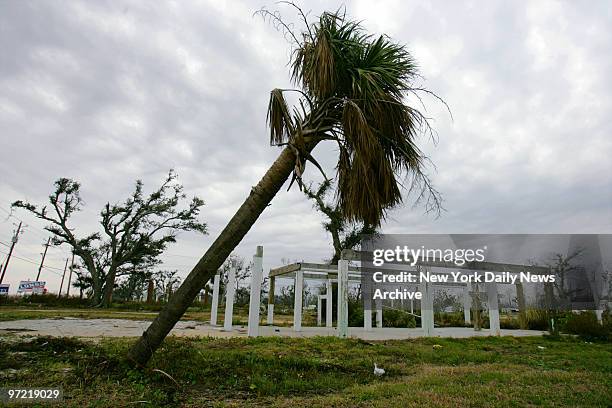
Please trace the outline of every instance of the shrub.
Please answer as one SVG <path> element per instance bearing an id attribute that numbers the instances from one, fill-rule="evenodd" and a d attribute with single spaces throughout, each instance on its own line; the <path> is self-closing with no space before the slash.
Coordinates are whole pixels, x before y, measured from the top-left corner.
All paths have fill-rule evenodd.
<path id="1" fill-rule="evenodd" d="M 362 302 L 360 300 L 349 297 L 348 308 L 348 327 L 364 327 L 364 314 Z"/>
<path id="2" fill-rule="evenodd" d="M 527 326 L 529 330 L 548 330 L 549 326 L 547 312 L 543 310 L 537 310 L 531 309 L 526 311 L 526 320 Z"/>
<path id="3" fill-rule="evenodd" d="M 64 297 L 58 298 L 57 294 L 52 294 L 49 293 L 45 294 L 34 294 L 22 296 L 0 296 L 0 305 L 27 306 L 31 307 L 33 306 L 37 307 L 41 306 L 62 307 L 78 308 L 90 306 L 88 299 L 80 299 L 77 297 Z"/>
<path id="4" fill-rule="evenodd" d="M 504 317 L 500 319 L 500 328 L 503 329 L 510 329 L 514 330 L 520 328 L 520 324 L 519 319 L 513 316 L 504 316 Z"/>
<path id="5" fill-rule="evenodd" d="M 111 306 L 114 309 L 129 311 L 160 311 L 165 303 L 165 302 L 158 301 L 151 303 L 142 302 L 138 301 L 124 301 L 120 302 L 113 302 Z"/>
<path id="6" fill-rule="evenodd" d="M 416 327 L 416 321 L 415 317 L 411 315 L 404 311 L 395 309 L 384 309 L 383 314 L 383 327 L 410 328 Z"/>
<path id="7" fill-rule="evenodd" d="M 383 327 L 412 328 L 416 327 L 416 318 L 405 311 L 397 309 L 390 309 L 384 308 L 383 313 Z M 353 296 L 349 296 L 348 303 L 348 323 L 349 327 L 364 327 L 364 310 L 362 301 L 358 298 Z M 376 311 L 372 310 L 372 324 L 375 325 Z"/>
<path id="8" fill-rule="evenodd" d="M 434 318 L 435 324 L 441 327 L 465 327 L 470 325 L 466 325 L 465 321 L 464 312 L 436 312 Z"/>
<path id="9" fill-rule="evenodd" d="M 594 312 L 590 311 L 576 313 L 578 314 L 573 313 L 565 319 L 562 325 L 561 330 L 566 333 L 579 335 L 581 337 L 588 340 L 612 340 L 612 336 L 610 319 L 605 319 L 604 324 L 599 323 Z"/>

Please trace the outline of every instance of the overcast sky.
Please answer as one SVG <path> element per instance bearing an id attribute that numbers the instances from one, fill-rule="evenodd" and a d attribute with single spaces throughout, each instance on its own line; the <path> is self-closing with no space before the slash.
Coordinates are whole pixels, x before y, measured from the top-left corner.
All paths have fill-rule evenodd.
<path id="1" fill-rule="evenodd" d="M 12 201 L 22 199 L 44 204 L 55 179 L 68 176 L 81 182 L 86 207 L 71 223 L 81 235 L 98 230 L 98 213 L 104 203 L 124 200 L 138 178 L 151 190 L 171 167 L 176 169 L 187 192 L 207 201 L 201 217 L 209 224 L 209 236 L 185 233 L 166 251 L 164 266 L 186 275 L 280 152 L 269 146 L 265 120 L 270 89 L 290 86 L 287 65 L 290 49 L 282 34 L 253 13 L 262 6 L 279 10 L 291 21 L 295 17 L 292 9 L 269 2 L 209 1 L 137 2 L 127 1 L 39 1 L 5 0 L 0 2 L 0 259 L 4 259 L 16 220 L 6 215 Z M 437 145 L 423 137 L 418 143 L 436 165 L 430 176 L 443 195 L 446 211 L 438 219 L 409 204 L 391 212 L 381 231 L 389 233 L 612 233 L 612 28 L 610 1 L 523 2 L 493 1 L 468 2 L 352 1 L 306 3 L 313 16 L 346 3 L 347 12 L 373 33 L 385 33 L 408 47 L 420 65 L 422 84 L 447 100 L 455 120 L 433 99 L 424 99 L 438 136 Z M 330 237 L 321 229 L 321 218 L 298 190 L 283 188 L 236 251 L 249 259 L 257 245 L 264 245 L 264 269 L 280 265 L 281 258 L 318 262 L 331 256 Z M 23 212 L 13 213 L 27 224 L 4 280 L 14 286 L 21 279 L 34 279 L 45 239 L 44 224 Z M 50 248 L 43 277 L 52 291 L 57 291 L 68 248 Z M 322 145 L 315 152 L 332 175 L 335 151 L 333 145 Z M 305 178 L 317 176 L 310 167 Z"/>

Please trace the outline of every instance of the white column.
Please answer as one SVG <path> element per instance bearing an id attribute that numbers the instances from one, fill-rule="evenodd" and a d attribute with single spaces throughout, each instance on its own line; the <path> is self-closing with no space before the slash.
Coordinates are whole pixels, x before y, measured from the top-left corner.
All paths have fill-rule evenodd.
<path id="1" fill-rule="evenodd" d="M 463 300 L 464 314 L 464 318 L 465 324 L 470 325 L 471 323 L 471 313 L 472 299 L 470 294 L 471 284 L 467 283 L 466 287 L 464 287 Z"/>
<path id="2" fill-rule="evenodd" d="M 348 260 L 340 260 L 338 263 L 338 310 L 337 322 L 338 328 L 338 336 L 344 338 L 348 336 Z"/>
<path id="3" fill-rule="evenodd" d="M 268 304 L 267 315 L 267 324 L 269 325 L 273 325 L 274 317 L 274 304 Z"/>
<path id="4" fill-rule="evenodd" d="M 420 290 L 422 294 L 421 305 L 421 322 L 424 333 L 424 336 L 428 337 L 433 335 L 434 327 L 433 304 L 433 298 L 430 285 L 426 282 L 422 282 L 420 285 Z"/>
<path id="5" fill-rule="evenodd" d="M 235 266 L 232 265 L 229 270 L 228 276 L 228 280 L 226 290 L 226 303 L 225 307 L 224 328 L 225 331 L 232 331 L 233 311 L 233 306 L 236 288 L 236 271 Z"/>
<path id="6" fill-rule="evenodd" d="M 371 283 L 366 285 L 365 289 L 362 284 L 362 293 L 364 309 L 364 329 L 367 333 L 372 331 L 372 306 L 373 302 L 372 298 L 371 287 Z M 367 288 L 368 293 L 365 292 Z"/>
<path id="7" fill-rule="evenodd" d="M 378 328 L 382 328 L 383 326 L 383 309 L 382 300 L 378 298 L 375 302 L 376 312 L 376 327 Z"/>
<path id="8" fill-rule="evenodd" d="M 295 273 L 294 296 L 294 331 L 301 331 L 302 318 L 302 314 L 303 300 L 302 301 L 303 293 L 303 270 L 299 270 Z"/>
<path id="9" fill-rule="evenodd" d="M 263 270 L 263 246 L 258 246 L 255 254 L 253 258 L 253 265 L 251 281 L 249 310 L 248 327 L 248 337 L 257 337 L 259 332 L 259 324 L 261 297 L 261 285 Z"/>
<path id="10" fill-rule="evenodd" d="M 322 295 L 318 295 L 317 298 L 317 326 L 321 326 L 322 324 Z"/>
<path id="11" fill-rule="evenodd" d="M 213 292 L 211 308 L 211 313 L 210 324 L 215 327 L 217 324 L 218 307 L 219 301 L 220 276 L 218 272 L 214 277 L 213 286 Z"/>
<path id="12" fill-rule="evenodd" d="M 371 332 L 372 330 L 372 310 L 366 309 L 364 307 L 364 328 L 366 332 Z"/>
<path id="13" fill-rule="evenodd" d="M 596 317 L 598 321 L 599 324 L 603 324 L 603 311 L 602 309 L 599 309 L 595 310 Z"/>
<path id="14" fill-rule="evenodd" d="M 487 283 L 486 285 L 487 294 L 487 298 L 489 313 L 489 317 L 490 331 L 491 335 L 500 336 L 500 321 L 498 299 L 497 283 Z"/>
<path id="15" fill-rule="evenodd" d="M 597 308 L 595 311 L 596 317 L 599 323 L 599 324 L 603 324 L 603 313 L 606 307 L 606 301 L 604 300 L 599 300 L 599 302 L 597 302 Z"/>
<path id="16" fill-rule="evenodd" d="M 326 327 L 331 328 L 333 327 L 333 301 L 332 284 L 332 280 L 328 279 L 326 283 L 326 297 L 327 295 L 326 302 Z"/>

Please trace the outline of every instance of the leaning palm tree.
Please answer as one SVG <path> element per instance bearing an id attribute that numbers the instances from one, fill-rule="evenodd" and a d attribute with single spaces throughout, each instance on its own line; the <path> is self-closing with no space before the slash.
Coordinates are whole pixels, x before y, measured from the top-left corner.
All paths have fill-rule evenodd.
<path id="1" fill-rule="evenodd" d="M 293 82 L 299 89 L 275 89 L 271 93 L 268 111 L 271 144 L 284 147 L 279 156 L 197 264 L 157 317 L 129 352 L 129 359 L 140 366 L 145 364 L 197 295 L 243 238 L 289 177 L 301 187 L 306 162 L 310 162 L 323 171 L 311 154 L 315 146 L 327 140 L 338 148 L 336 199 L 343 215 L 347 220 L 378 226 L 388 210 L 402 202 L 402 188 L 405 181 L 416 193 L 415 201 L 424 201 L 427 210 L 440 208 L 440 198 L 423 171 L 426 159 L 414 142 L 422 131 L 431 131 L 425 117 L 417 110 L 407 105 L 405 99 L 407 93 L 416 91 L 413 82 L 417 77 L 417 66 L 405 46 L 394 43 L 386 36 L 374 37 L 365 33 L 360 23 L 349 20 L 343 13 L 324 13 L 312 24 L 298 8 L 305 30 L 296 36 L 277 14 L 261 11 L 262 15 L 269 17 L 294 41 L 291 69 Z M 284 97 L 287 92 L 299 92 L 299 102 L 292 108 Z"/>

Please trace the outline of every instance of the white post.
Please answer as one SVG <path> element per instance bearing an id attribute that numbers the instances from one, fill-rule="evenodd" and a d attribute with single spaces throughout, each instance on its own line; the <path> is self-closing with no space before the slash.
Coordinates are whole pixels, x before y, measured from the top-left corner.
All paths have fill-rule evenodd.
<path id="1" fill-rule="evenodd" d="M 211 308 L 211 315 L 210 322 L 211 326 L 216 326 L 217 324 L 218 307 L 219 301 L 220 278 L 220 274 L 218 273 L 214 276 L 213 287 L 213 294 Z"/>
<path id="2" fill-rule="evenodd" d="M 604 310 L 606 307 L 606 301 L 602 300 L 600 300 L 597 305 L 597 309 L 595 311 L 596 317 L 598 321 L 599 324 L 603 324 L 603 314 Z"/>
<path id="3" fill-rule="evenodd" d="M 233 311 L 233 307 L 234 299 L 236 288 L 236 268 L 232 265 L 229 270 L 228 276 L 228 280 L 226 290 L 226 303 L 225 307 L 224 328 L 225 331 L 232 331 Z"/>
<path id="4" fill-rule="evenodd" d="M 422 294 L 421 305 L 421 324 L 424 332 L 424 336 L 428 337 L 433 335 L 434 327 L 433 304 L 433 299 L 431 291 L 432 288 L 425 281 L 420 284 L 420 289 Z"/>
<path id="5" fill-rule="evenodd" d="M 372 299 L 372 283 L 364 285 L 361 285 L 361 295 L 363 302 L 363 329 L 367 332 L 372 332 L 372 311 L 373 307 L 374 299 Z"/>
<path id="6" fill-rule="evenodd" d="M 463 297 L 464 315 L 464 321 L 466 325 L 470 325 L 471 323 L 471 312 L 472 300 L 470 294 L 471 286 L 468 282 L 464 289 Z"/>
<path id="7" fill-rule="evenodd" d="M 321 326 L 322 324 L 322 295 L 318 295 L 317 298 L 317 326 Z"/>
<path id="8" fill-rule="evenodd" d="M 303 270 L 299 270 L 295 272 L 294 295 L 294 331 L 298 332 L 301 331 L 302 318 L 302 314 L 303 300 L 302 301 L 303 293 Z"/>
<path id="9" fill-rule="evenodd" d="M 501 336 L 500 327 L 500 322 L 499 309 L 498 298 L 497 283 L 487 283 L 486 285 L 488 306 L 489 312 L 489 319 L 490 331 L 491 335 L 497 336 Z"/>
<path id="10" fill-rule="evenodd" d="M 344 338 L 348 336 L 348 260 L 340 260 L 338 263 L 338 310 L 337 322 L 338 326 L 338 336 Z"/>
<path id="11" fill-rule="evenodd" d="M 375 302 L 376 310 L 376 327 L 378 328 L 382 328 L 383 326 L 383 313 L 382 300 L 378 298 Z"/>
<path id="12" fill-rule="evenodd" d="M 259 325 L 261 294 L 261 285 L 263 270 L 263 246 L 257 246 L 256 253 L 253 257 L 253 267 L 251 280 L 250 297 L 249 309 L 248 328 L 247 332 L 249 337 L 257 337 L 259 332 Z"/>
<path id="13" fill-rule="evenodd" d="M 328 279 L 326 283 L 326 297 L 327 295 L 326 302 L 326 327 L 331 328 L 333 327 L 333 301 L 332 284 L 332 280 Z"/>
<path id="14" fill-rule="evenodd" d="M 364 307 L 364 328 L 366 332 L 371 332 L 372 330 L 372 310 L 366 309 Z"/>
<path id="15" fill-rule="evenodd" d="M 267 324 L 269 325 L 273 325 L 274 319 L 274 304 L 268 304 L 267 315 Z"/>
<path id="16" fill-rule="evenodd" d="M 603 324 L 603 309 L 596 309 L 595 312 L 597 320 L 599 324 Z"/>

